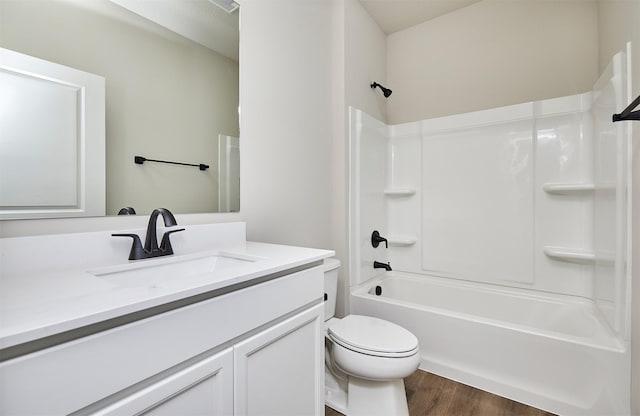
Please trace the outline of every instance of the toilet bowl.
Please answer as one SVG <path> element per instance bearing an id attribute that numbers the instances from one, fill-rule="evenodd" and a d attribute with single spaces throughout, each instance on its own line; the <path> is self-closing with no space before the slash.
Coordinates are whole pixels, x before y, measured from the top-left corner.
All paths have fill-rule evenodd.
<path id="1" fill-rule="evenodd" d="M 340 319 L 334 317 L 337 288 L 337 272 L 340 262 L 334 259 L 327 259 L 325 265 L 325 402 L 330 407 L 348 416 L 373 415 L 388 415 L 401 416 L 408 415 L 408 411 L 403 378 L 408 376 L 417 369 L 420 361 L 418 340 L 411 332 L 393 323 L 377 318 L 359 315 L 349 315 Z"/>

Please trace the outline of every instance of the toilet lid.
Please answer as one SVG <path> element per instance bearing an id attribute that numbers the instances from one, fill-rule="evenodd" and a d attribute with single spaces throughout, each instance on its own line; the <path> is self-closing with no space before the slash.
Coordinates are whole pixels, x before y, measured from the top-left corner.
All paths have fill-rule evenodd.
<path id="1" fill-rule="evenodd" d="M 356 315 L 349 315 L 344 318 L 337 321 L 329 326 L 328 331 L 329 335 L 337 342 L 348 348 L 357 350 L 374 355 L 379 352 L 382 355 L 388 355 L 412 353 L 418 348 L 418 341 L 416 336 L 409 331 L 402 327 L 393 323 L 380 319 L 372 317 Z"/>

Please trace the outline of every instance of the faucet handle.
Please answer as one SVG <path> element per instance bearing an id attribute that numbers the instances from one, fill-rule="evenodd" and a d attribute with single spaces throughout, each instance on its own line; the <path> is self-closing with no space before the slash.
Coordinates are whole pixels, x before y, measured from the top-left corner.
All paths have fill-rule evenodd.
<path id="1" fill-rule="evenodd" d="M 385 242 L 385 247 L 388 248 L 388 243 L 387 239 L 381 236 L 379 232 L 380 231 L 374 230 L 371 236 L 371 243 L 374 248 L 377 248 L 381 242 Z"/>
<path id="2" fill-rule="evenodd" d="M 116 233 L 111 236 L 118 237 L 130 237 L 134 240 L 130 251 L 129 260 L 135 260 L 142 259 L 146 257 L 146 253 L 142 245 L 140 238 L 137 234 L 121 233 Z"/>
<path id="3" fill-rule="evenodd" d="M 186 229 L 182 228 L 180 229 L 175 229 L 167 231 L 163 234 L 163 237 L 159 248 L 165 255 L 169 255 L 173 254 L 173 251 L 170 239 L 170 234 L 177 232 L 183 231 Z"/>

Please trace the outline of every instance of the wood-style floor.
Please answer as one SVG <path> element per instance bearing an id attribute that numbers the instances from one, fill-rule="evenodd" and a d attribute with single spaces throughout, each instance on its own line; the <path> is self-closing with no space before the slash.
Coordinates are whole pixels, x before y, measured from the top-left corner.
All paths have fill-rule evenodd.
<path id="1" fill-rule="evenodd" d="M 554 416 L 544 411 L 459 383 L 450 380 L 424 371 L 419 370 L 404 380 L 410 416 Z M 337 416 L 342 415 L 331 408 L 325 407 L 325 416 Z"/>

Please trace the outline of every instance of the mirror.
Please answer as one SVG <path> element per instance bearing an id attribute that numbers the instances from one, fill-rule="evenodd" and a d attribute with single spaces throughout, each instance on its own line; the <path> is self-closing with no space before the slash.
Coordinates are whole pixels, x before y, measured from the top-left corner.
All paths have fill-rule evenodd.
<path id="1" fill-rule="evenodd" d="M 148 215 L 155 207 L 167 207 L 177 214 L 239 211 L 239 117 L 238 10 L 230 13 L 215 5 L 213 0 L 1 0 L 0 5 L 0 47 L 104 77 L 105 81 L 106 109 L 105 159 L 106 169 L 106 215 L 116 215 L 123 207 L 133 207 L 137 214 Z M 204 170 L 189 166 L 153 162 L 158 160 L 210 166 Z M 133 162 L 137 155 L 149 160 L 141 165 Z"/>

